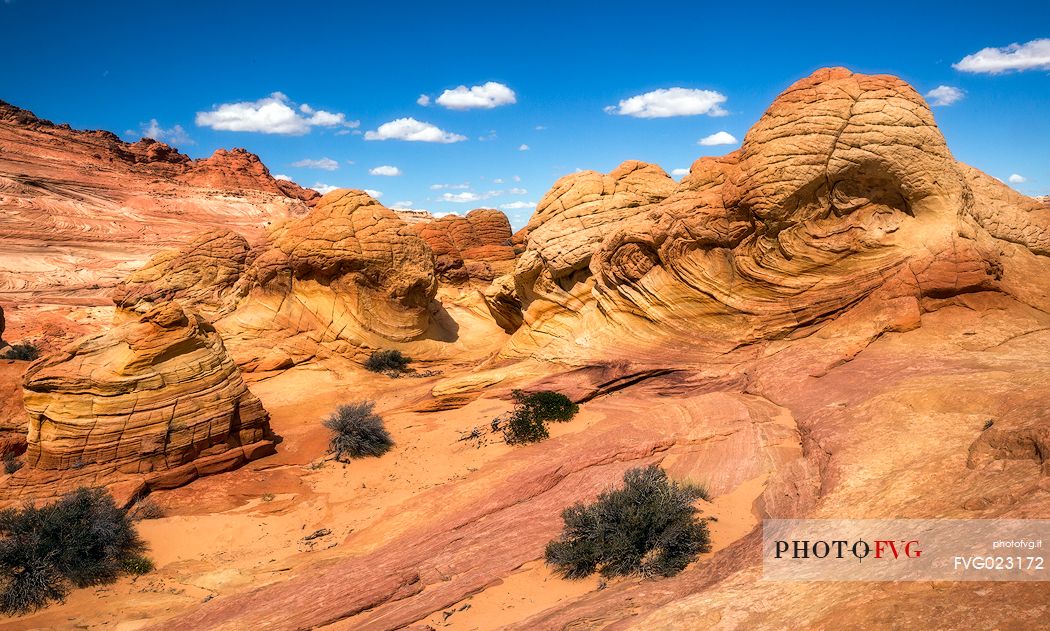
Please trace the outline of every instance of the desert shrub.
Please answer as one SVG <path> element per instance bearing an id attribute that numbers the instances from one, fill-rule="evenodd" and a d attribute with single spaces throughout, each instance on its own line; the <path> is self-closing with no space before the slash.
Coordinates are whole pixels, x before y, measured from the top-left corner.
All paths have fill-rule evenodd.
<path id="1" fill-rule="evenodd" d="M 47 559 L 36 558 L 30 554 L 21 559 L 16 566 L 9 566 L 6 561 L 12 552 L 7 545 L 0 546 L 4 572 L 7 574 L 0 592 L 0 612 L 9 615 L 17 615 L 29 613 L 47 606 L 53 602 L 63 601 L 69 589 L 67 582 L 64 578 Z"/>
<path id="2" fill-rule="evenodd" d="M 520 390 L 514 390 L 513 395 L 518 407 L 537 419 L 544 421 L 554 421 L 563 422 L 571 420 L 579 410 L 579 406 L 566 396 L 560 393 L 552 391 L 542 391 L 530 393 L 525 393 Z"/>
<path id="3" fill-rule="evenodd" d="M 28 343 L 23 343 L 21 344 L 13 344 L 7 353 L 8 359 L 27 361 L 32 361 L 38 359 L 40 356 L 40 350 L 35 346 Z"/>
<path id="4" fill-rule="evenodd" d="M 511 413 L 503 430 L 505 441 L 510 444 L 521 444 L 542 441 L 550 436 L 545 422 L 530 414 L 516 410 Z"/>
<path id="5" fill-rule="evenodd" d="M 82 587 L 110 582 L 128 570 L 127 564 L 131 558 L 141 557 L 144 547 L 126 512 L 115 505 L 111 496 L 105 490 L 79 488 L 54 503 L 37 508 L 29 505 L 20 510 L 8 509 L 0 512 L 0 610 L 9 614 L 25 613 L 63 599 L 70 586 Z"/>
<path id="6" fill-rule="evenodd" d="M 633 468 L 624 474 L 622 488 L 602 493 L 593 504 L 577 504 L 563 511 L 564 530 L 559 538 L 548 543 L 545 553 L 547 562 L 567 578 L 581 578 L 598 571 L 605 578 L 621 575 L 638 574 L 649 577 L 674 575 L 681 571 L 701 553 L 710 549 L 707 524 L 698 518 L 693 502 L 708 495 L 703 487 L 671 481 L 660 467 L 651 465 L 645 468 Z"/>
<path id="7" fill-rule="evenodd" d="M 369 371 L 380 373 L 391 371 L 396 372 L 401 372 L 405 370 L 411 359 L 400 352 L 396 350 L 379 350 L 373 352 L 369 358 L 365 361 L 364 366 Z"/>
<path id="8" fill-rule="evenodd" d="M 3 465 L 5 473 L 9 474 L 13 474 L 21 468 L 23 463 L 19 460 L 15 454 L 10 453 L 5 456 Z"/>
<path id="9" fill-rule="evenodd" d="M 514 410 L 510 413 L 504 428 L 504 439 L 511 444 L 520 444 L 540 441 L 550 437 L 546 424 L 549 420 L 562 422 L 572 420 L 580 407 L 563 394 L 551 391 L 543 391 L 531 393 L 516 390 L 512 393 L 516 403 Z M 493 428 L 498 427 L 498 422 L 494 422 Z"/>
<path id="10" fill-rule="evenodd" d="M 356 458 L 368 456 L 379 456 L 391 449 L 394 443 L 386 429 L 382 418 L 374 412 L 375 401 L 363 401 L 339 406 L 335 412 L 322 423 L 333 432 L 329 448 L 335 453 L 336 460 L 343 461 L 343 458 Z"/>
<path id="11" fill-rule="evenodd" d="M 122 566 L 126 573 L 134 575 L 142 575 L 152 571 L 155 567 L 153 562 L 147 557 L 140 555 L 135 555 L 123 559 Z"/>

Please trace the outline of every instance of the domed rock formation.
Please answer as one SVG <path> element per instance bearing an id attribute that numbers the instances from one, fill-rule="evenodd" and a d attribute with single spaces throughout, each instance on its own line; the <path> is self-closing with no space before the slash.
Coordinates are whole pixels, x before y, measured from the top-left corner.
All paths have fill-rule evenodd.
<path id="1" fill-rule="evenodd" d="M 421 338 L 431 326 L 431 303 L 438 287 L 431 250 L 397 215 L 360 190 L 339 189 L 324 196 L 308 216 L 279 227 L 270 240 L 244 274 L 235 291 L 236 310 L 218 324 L 233 344 L 246 343 L 263 357 L 244 361 L 251 367 L 288 365 L 313 356 L 321 344 L 336 352 L 349 353 L 358 347 L 377 348 Z"/>
<path id="2" fill-rule="evenodd" d="M 130 144 L 107 131 L 79 131 L 41 119 L 27 111 L 0 101 L 0 270 L 0 289 L 9 303 L 35 307 L 33 311 L 19 309 L 19 325 L 27 324 L 35 335 L 51 322 L 69 331 L 81 325 L 76 307 L 109 305 L 111 289 L 126 275 L 162 249 L 184 243 L 186 235 L 213 228 L 236 230 L 252 242 L 263 236 L 271 225 L 306 213 L 318 194 L 273 177 L 256 156 L 243 150 L 221 151 L 206 159 L 193 160 L 167 144 L 146 138 Z"/>
<path id="3" fill-rule="evenodd" d="M 450 282 L 461 282 L 471 279 L 491 281 L 498 275 L 512 270 L 515 253 L 510 243 L 512 236 L 511 226 L 505 214 L 495 209 L 474 209 L 465 216 L 449 215 L 431 221 L 411 224 L 413 231 L 429 245 L 435 256 L 436 269 L 443 279 Z"/>
<path id="4" fill-rule="evenodd" d="M 660 167 L 636 161 L 626 161 L 607 176 L 592 170 L 580 172 L 560 178 L 538 204 L 531 220 L 513 239 L 525 243 L 525 248 L 511 275 L 496 280 L 486 291 L 486 300 L 494 317 L 509 332 L 515 330 L 523 319 L 537 323 L 561 312 L 559 305 L 580 304 L 590 290 L 588 267 L 596 247 L 625 220 L 642 212 L 674 192 L 675 183 Z M 530 309 L 523 316 L 513 313 L 520 308 Z"/>
<path id="5" fill-rule="evenodd" d="M 202 474 L 228 469 L 273 451 L 273 437 L 263 405 L 248 389 L 214 328 L 199 316 L 173 302 L 160 305 L 137 319 L 83 340 L 34 364 L 24 376 L 24 402 L 29 421 L 26 467 L 8 480 L 3 490 L 7 500 L 22 494 L 59 494 L 66 488 L 87 482 L 111 484 L 131 477 L 147 487 L 176 486 Z"/>
<path id="6" fill-rule="evenodd" d="M 740 150 L 721 158 L 702 158 L 671 194 L 659 177 L 638 184 L 652 188 L 636 195 L 651 202 L 624 210 L 612 228 L 587 240 L 559 240 L 555 234 L 541 238 L 544 224 L 532 229 L 511 283 L 500 281 L 486 292 L 497 313 L 520 301 L 523 323 L 503 353 L 508 356 L 539 356 L 567 361 L 630 356 L 639 348 L 655 346 L 694 362 L 710 360 L 757 341 L 804 336 L 853 308 L 897 314 L 878 324 L 883 330 L 916 325 L 922 300 L 1002 287 L 1001 239 L 1020 245 L 1029 255 L 1045 252 L 1046 213 L 1016 196 L 998 204 L 1008 191 L 954 161 L 923 98 L 903 81 L 891 76 L 865 76 L 841 68 L 820 70 L 784 91 L 748 133 Z M 586 201 L 562 201 L 562 216 L 585 214 Z M 543 220 L 539 211 L 530 226 Z"/>
<path id="7" fill-rule="evenodd" d="M 151 259 L 146 266 L 130 274 L 114 289 L 113 300 L 119 309 L 143 313 L 152 309 L 155 305 L 174 300 L 190 306 L 211 318 L 215 317 L 226 309 L 228 297 L 249 263 L 251 248 L 243 237 L 231 231 L 218 229 L 202 233 L 180 249 L 162 252 Z"/>

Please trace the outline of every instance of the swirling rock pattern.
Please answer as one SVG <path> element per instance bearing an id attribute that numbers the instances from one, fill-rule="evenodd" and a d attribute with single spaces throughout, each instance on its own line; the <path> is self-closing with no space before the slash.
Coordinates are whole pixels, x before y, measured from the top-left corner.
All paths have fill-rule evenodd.
<path id="1" fill-rule="evenodd" d="M 211 317 L 224 312 L 228 298 L 247 267 L 251 249 L 245 238 L 231 231 L 218 229 L 202 233 L 180 249 L 162 252 L 151 259 L 146 266 L 132 273 L 115 288 L 112 301 L 120 309 L 144 314 L 158 304 L 174 300 L 182 302 Z"/>
<path id="2" fill-rule="evenodd" d="M 430 307 L 438 286 L 431 249 L 397 215 L 360 190 L 342 189 L 326 194 L 309 215 L 278 228 L 267 245 L 246 271 L 235 289 L 236 310 L 218 324 L 234 340 L 245 341 L 264 352 L 275 347 L 257 342 L 276 339 L 286 347 L 262 362 L 267 367 L 285 365 L 315 355 L 318 344 L 325 344 L 337 352 L 352 352 L 357 347 L 374 348 L 421 338 L 430 326 Z M 257 368 L 259 360 L 247 362 Z"/>
<path id="3" fill-rule="evenodd" d="M 461 282 L 473 279 L 491 281 L 500 273 L 506 273 L 512 269 L 515 252 L 511 245 L 512 233 L 509 221 L 504 213 L 494 209 L 474 209 L 464 216 L 448 215 L 431 221 L 411 224 L 413 231 L 429 245 L 434 254 L 437 271 L 443 279 L 449 282 Z"/>
<path id="4" fill-rule="evenodd" d="M 184 477 L 197 461 L 217 458 L 235 464 L 272 451 L 274 437 L 269 427 L 269 416 L 258 399 L 248 389 L 215 329 L 206 320 L 172 301 L 99 335 L 91 336 L 33 364 L 24 377 L 24 403 L 28 416 L 26 467 L 6 482 L 3 499 L 42 491 L 58 495 L 63 487 L 97 481 L 109 484 L 131 475 L 156 484 L 173 476 Z"/>
<path id="5" fill-rule="evenodd" d="M 501 279 L 486 291 L 491 310 L 512 327 L 507 305 L 522 304 L 522 323 L 503 354 L 575 361 L 656 346 L 704 362 L 755 342 L 805 336 L 868 300 L 897 305 L 887 312 L 919 312 L 922 301 L 968 292 L 1001 288 L 1000 239 L 1016 244 L 1030 255 L 1046 254 L 1049 218 L 1044 208 L 953 159 L 924 99 L 906 83 L 892 76 L 866 76 L 835 67 L 817 71 L 782 93 L 747 135 L 740 150 L 720 158 L 701 158 L 673 192 L 658 174 L 637 181 L 630 203 L 617 203 L 612 224 L 574 241 L 552 221 L 562 217 L 598 217 L 602 199 L 572 194 L 571 178 L 558 182 L 530 224 L 527 246 L 511 279 Z M 653 173 L 630 162 L 607 177 L 617 179 L 628 173 Z M 582 178 L 597 191 L 596 174 Z"/>
<path id="6" fill-rule="evenodd" d="M 25 110 L 0 101 L 0 270 L 0 288 L 14 304 L 107 305 L 110 291 L 125 274 L 137 268 L 158 251 L 184 243 L 186 236 L 210 228 L 233 229 L 253 241 L 264 235 L 271 225 L 306 213 L 319 194 L 274 178 L 256 156 L 242 149 L 220 150 L 208 158 L 194 161 L 171 146 L 148 138 L 129 144 L 107 131 L 80 131 L 46 121 Z"/>

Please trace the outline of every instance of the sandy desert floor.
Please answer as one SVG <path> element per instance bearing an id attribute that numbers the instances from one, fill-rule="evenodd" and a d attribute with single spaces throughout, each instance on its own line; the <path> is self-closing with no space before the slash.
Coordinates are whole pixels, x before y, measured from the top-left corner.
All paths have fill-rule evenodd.
<path id="1" fill-rule="evenodd" d="M 150 498 L 164 509 L 165 517 L 138 522 L 157 569 L 149 574 L 104 586 L 73 591 L 66 602 L 20 620 L 0 624 L 0 629 L 59 628 L 132 630 L 143 628 L 216 597 L 264 585 L 303 568 L 369 552 L 411 526 L 414 518 L 401 516 L 399 508 L 411 499 L 477 475 L 513 450 L 530 450 L 540 458 L 545 444 L 514 448 L 487 434 L 480 440 L 460 440 L 476 427 L 486 431 L 491 419 L 511 409 L 510 401 L 481 398 L 458 410 L 422 413 L 412 411 L 415 401 L 426 395 L 440 377 L 391 379 L 366 372 L 352 364 L 329 361 L 323 366 L 308 365 L 260 379 L 251 385 L 272 415 L 272 427 L 283 439 L 278 454 L 232 472 L 204 478 L 187 487 L 153 493 Z M 539 556 L 466 598 L 419 621 L 440 629 L 487 630 L 526 618 L 551 606 L 604 587 L 597 576 L 575 582 L 554 576 Z M 389 455 L 341 464 L 326 455 L 328 432 L 319 422 L 339 403 L 363 398 L 374 398 L 398 446 Z M 765 487 L 760 476 L 700 504 L 704 515 L 718 517 L 710 523 L 713 553 L 749 533 L 759 521 L 752 506 Z M 585 405 L 573 422 L 551 426 L 552 441 L 602 422 L 609 410 L 601 402 Z"/>

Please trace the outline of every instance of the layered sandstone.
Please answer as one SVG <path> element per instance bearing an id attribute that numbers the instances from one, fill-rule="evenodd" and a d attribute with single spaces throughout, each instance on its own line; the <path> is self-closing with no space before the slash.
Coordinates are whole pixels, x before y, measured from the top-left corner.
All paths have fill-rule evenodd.
<path id="1" fill-rule="evenodd" d="M 258 157 L 243 150 L 219 151 L 207 159 L 194 160 L 165 144 L 148 138 L 129 144 L 107 131 L 79 131 L 38 118 L 30 112 L 0 101 L 0 269 L 0 290 L 16 304 L 107 305 L 109 291 L 123 276 L 140 266 L 156 251 L 181 244 L 188 236 L 210 227 L 236 230 L 251 240 L 263 236 L 270 225 L 304 214 L 317 197 L 316 192 L 274 179 Z"/>
<path id="2" fill-rule="evenodd" d="M 451 282 L 463 282 L 471 279 L 491 281 L 498 275 L 508 272 L 512 269 L 515 252 L 511 244 L 512 233 L 509 221 L 504 213 L 494 209 L 474 209 L 464 216 L 448 215 L 431 221 L 412 224 L 414 232 L 429 245 L 434 255 L 436 269 L 442 279 Z"/>
<path id="3" fill-rule="evenodd" d="M 1030 628 L 1050 615 L 1043 583 L 813 583 L 762 580 L 760 523 L 763 518 L 1045 518 L 1050 512 L 1046 419 L 1050 387 L 1050 268 L 1046 207 L 953 160 L 922 97 L 899 79 L 827 68 L 789 87 L 748 134 L 740 150 L 719 158 L 701 158 L 678 185 L 654 167 L 629 162 L 609 175 L 587 174 L 563 179 L 512 243 L 525 248 L 512 273 L 497 278 L 486 293 L 492 315 L 514 334 L 498 358 L 480 364 L 453 341 L 483 332 L 484 320 L 466 320 L 434 286 L 433 249 L 361 192 L 342 191 L 325 196 L 312 218 L 289 223 L 221 298 L 236 308 L 217 325 L 233 346 L 270 350 L 255 366 L 281 367 L 280 358 L 316 357 L 313 365 L 269 375 L 256 388 L 274 414 L 275 427 L 289 438 L 273 466 L 252 468 L 168 496 L 178 512 L 166 523 L 144 525 L 161 561 L 147 594 L 122 584 L 117 600 L 98 606 L 102 593 L 23 621 L 27 627 L 114 622 L 112 602 L 134 603 L 137 625 L 150 618 L 155 628 L 393 629 L 406 628 L 636 629 L 931 628 Z M 626 468 L 658 462 L 676 478 L 708 485 L 714 549 L 673 578 L 566 582 L 543 568 L 544 545 L 561 530 L 560 511 L 615 485 Z M 375 398 L 398 446 L 388 455 L 339 467 L 317 467 L 329 436 L 317 421 L 348 396 Z M 582 404 L 578 418 L 551 427 L 551 439 L 535 445 L 510 447 L 488 431 L 515 388 L 558 390 Z M 374 344 L 416 350 L 441 341 L 458 351 L 444 376 L 390 381 L 322 356 L 321 349 L 350 354 Z M 216 301 L 191 278 L 159 293 L 187 303 Z M 430 299 L 425 332 L 420 304 Z M 222 538 L 221 571 L 213 542 Z"/>
<path id="4" fill-rule="evenodd" d="M 539 208 L 512 279 L 501 280 L 486 292 L 494 313 L 510 326 L 516 319 L 505 314 L 518 302 L 523 323 L 504 352 L 508 357 L 541 356 L 570 361 L 633 355 L 637 349 L 658 345 L 697 361 L 709 360 L 753 343 L 806 334 L 852 309 L 896 314 L 883 324 L 889 329 L 911 325 L 927 300 L 968 292 L 999 289 L 1004 273 L 1003 242 L 1019 245 L 1018 260 L 1045 253 L 1046 210 L 954 161 L 925 101 L 913 88 L 895 77 L 858 75 L 842 68 L 821 70 L 786 90 L 747 134 L 740 150 L 721 158 L 701 158 L 671 193 L 662 178 L 647 178 L 636 184 L 648 192 L 619 212 L 613 226 L 600 234 L 542 233 L 548 224 Z M 570 197 L 559 204 L 560 215 L 596 215 L 586 199 Z M 629 162 L 618 171 L 639 169 Z"/>
<path id="5" fill-rule="evenodd" d="M 438 286 L 431 249 L 397 215 L 360 190 L 341 189 L 325 195 L 309 215 L 278 228 L 243 275 L 235 290 L 236 310 L 219 325 L 235 341 L 257 348 L 260 359 L 245 362 L 253 366 L 286 366 L 314 356 L 322 346 L 337 353 L 353 353 L 358 348 L 379 348 L 424 337 L 431 327 L 431 307 Z"/>
<path id="6" fill-rule="evenodd" d="M 201 462 L 239 463 L 272 451 L 274 437 L 269 427 L 267 411 L 248 389 L 214 327 L 198 315 L 171 301 L 155 308 L 135 319 L 83 340 L 32 365 L 24 378 L 24 402 L 28 417 L 26 467 L 8 480 L 4 488 L 5 500 L 29 492 L 35 496 L 59 494 L 62 489 L 88 482 L 110 484 L 130 478 L 161 486 L 197 473 Z"/>
<path id="7" fill-rule="evenodd" d="M 212 318 L 224 312 L 235 285 L 239 281 L 249 262 L 251 249 L 245 238 L 229 230 L 216 229 L 202 233 L 181 248 L 165 251 L 155 256 L 142 268 L 130 274 L 114 289 L 113 300 L 118 309 L 144 314 L 158 304 L 175 300 L 187 305 Z"/>

